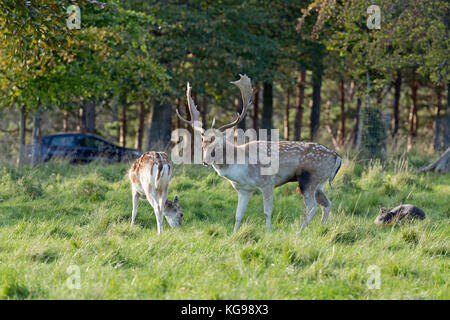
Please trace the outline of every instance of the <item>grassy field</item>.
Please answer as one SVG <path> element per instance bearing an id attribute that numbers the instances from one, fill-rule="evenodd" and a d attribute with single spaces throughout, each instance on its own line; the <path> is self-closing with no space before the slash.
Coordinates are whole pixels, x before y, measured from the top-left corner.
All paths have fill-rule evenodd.
<path id="1" fill-rule="evenodd" d="M 107 165 L 96 163 L 78 166 L 55 164 L 34 168 L 18 168 L 7 164 L 0 166 L 0 299 L 7 299 L 322 299 L 450 299 L 448 283 L 450 262 L 450 175 L 418 174 L 417 168 L 432 159 L 425 156 L 409 155 L 407 159 L 403 157 L 392 158 L 383 165 L 377 162 L 361 163 L 346 157 L 332 188 L 326 187 L 325 191 L 334 204 L 327 225 L 320 225 L 320 210 L 307 229 L 300 232 L 299 226 L 305 212 L 303 201 L 295 192 L 295 183 L 276 189 L 271 233 L 266 233 L 261 194 L 256 194 L 251 198 L 240 232 L 232 233 L 237 195 L 228 182 L 217 175 L 212 168 L 190 165 L 175 167 L 169 196 L 179 195 L 184 214 L 182 229 L 170 229 L 166 222 L 164 235 L 157 236 L 155 218 L 149 204 L 141 200 L 136 225 L 130 228 L 131 195 L 127 172 L 129 165 Z M 427 215 L 427 220 L 381 228 L 372 223 L 380 206 L 392 207 L 402 203 L 412 203 L 423 208 Z M 375 265 L 380 269 L 380 289 L 369 289 L 366 284 L 370 276 L 368 268 Z M 72 275 L 70 266 L 80 267 L 80 289 L 70 289 L 66 280 Z"/>

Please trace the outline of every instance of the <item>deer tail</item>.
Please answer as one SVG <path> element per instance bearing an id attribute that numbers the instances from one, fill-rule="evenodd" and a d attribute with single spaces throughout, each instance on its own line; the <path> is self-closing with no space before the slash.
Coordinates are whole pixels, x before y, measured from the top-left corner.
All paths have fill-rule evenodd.
<path id="1" fill-rule="evenodd" d="M 336 158 L 334 167 L 332 173 L 332 174 L 329 179 L 329 184 L 331 188 L 331 183 L 335 177 L 341 166 L 342 162 L 342 158 L 337 154 L 336 153 Z"/>

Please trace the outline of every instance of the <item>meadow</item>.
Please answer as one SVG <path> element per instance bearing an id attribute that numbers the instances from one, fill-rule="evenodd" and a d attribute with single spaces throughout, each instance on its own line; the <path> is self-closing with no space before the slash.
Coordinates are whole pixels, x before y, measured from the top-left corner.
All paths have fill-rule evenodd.
<path id="1" fill-rule="evenodd" d="M 0 168 L 0 299 L 450 299 L 448 283 L 450 262 L 450 174 L 418 173 L 417 168 L 430 162 L 431 157 L 412 153 L 406 155 L 393 156 L 386 161 L 359 161 L 350 155 L 345 156 L 343 164 L 331 187 L 326 186 L 325 191 L 334 204 L 327 225 L 320 225 L 320 209 L 310 224 L 300 233 L 299 227 L 305 213 L 304 201 L 297 193 L 294 182 L 276 189 L 271 232 L 266 232 L 261 194 L 255 194 L 251 199 L 240 230 L 233 232 L 237 194 L 228 182 L 217 175 L 213 169 L 195 165 L 175 166 L 173 179 L 170 186 L 170 199 L 179 194 L 184 214 L 183 227 L 171 230 L 166 222 L 163 235 L 157 236 L 155 217 L 149 204 L 141 200 L 135 226 L 131 227 L 131 193 L 127 172 L 129 164 L 106 165 L 101 163 L 72 166 L 62 163 L 52 163 L 34 168 L 25 166 L 20 168 L 4 162 Z M 379 210 L 378 206 L 393 207 L 402 203 L 411 203 L 420 207 L 428 214 L 425 220 L 384 227 L 376 226 L 373 221 Z M 74 289 L 67 285 L 71 265 L 80 269 L 80 288 Z M 370 289 L 367 285 L 373 265 L 380 270 L 380 289 Z"/>

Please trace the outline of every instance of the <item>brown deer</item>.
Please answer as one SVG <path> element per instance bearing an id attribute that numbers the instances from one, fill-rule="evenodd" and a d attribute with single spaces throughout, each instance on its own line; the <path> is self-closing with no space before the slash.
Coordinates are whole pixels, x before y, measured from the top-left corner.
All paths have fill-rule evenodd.
<path id="1" fill-rule="evenodd" d="M 227 134 L 223 134 L 226 129 L 232 128 L 242 121 L 252 101 L 253 91 L 250 78 L 245 75 L 240 75 L 240 80 L 231 82 L 240 88 L 243 105 L 242 111 L 233 122 L 213 130 L 213 134 L 208 136 L 202 127 L 202 123 L 199 119 L 200 114 L 191 96 L 191 86 L 187 85 L 187 99 L 191 118 L 190 122 L 184 118 L 176 111 L 181 120 L 190 124 L 196 132 L 200 132 L 202 136 L 202 156 L 204 165 L 212 165 L 219 175 L 229 180 L 233 187 L 238 193 L 238 201 L 234 231 L 239 229 L 245 211 L 250 197 L 254 191 L 262 191 L 267 230 L 271 231 L 271 220 L 274 188 L 289 182 L 298 182 L 298 190 L 302 193 L 306 207 L 306 215 L 299 229 L 304 228 L 314 216 L 317 209 L 316 202 L 320 205 L 322 212 L 322 223 L 325 223 L 328 218 L 332 204 L 323 191 L 323 186 L 327 180 L 331 183 L 341 166 L 342 158 L 335 152 L 317 143 L 294 141 L 252 141 L 239 145 L 227 138 Z M 255 150 L 265 149 L 268 154 L 278 152 L 279 169 L 275 172 L 270 174 L 261 174 L 265 165 L 259 154 L 255 154 Z M 234 154 L 244 154 L 244 162 L 238 163 L 234 162 L 229 163 L 221 161 L 226 154 L 230 152 Z M 252 157 L 257 160 L 251 162 Z"/>
<path id="2" fill-rule="evenodd" d="M 133 225 L 136 217 L 138 206 L 139 197 L 145 197 L 153 208 L 156 216 L 158 234 L 163 233 L 163 215 L 171 227 L 177 227 L 181 225 L 183 213 L 179 203 L 177 194 L 173 201 L 167 200 L 169 184 L 171 179 L 172 171 L 171 166 L 166 153 L 162 152 L 146 152 L 134 162 L 129 172 L 129 176 L 132 188 L 132 201 L 133 205 L 131 225 Z"/>

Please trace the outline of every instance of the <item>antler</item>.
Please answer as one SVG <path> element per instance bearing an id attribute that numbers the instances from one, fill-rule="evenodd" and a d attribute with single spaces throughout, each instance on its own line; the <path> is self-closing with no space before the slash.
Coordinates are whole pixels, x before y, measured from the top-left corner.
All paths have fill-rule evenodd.
<path id="1" fill-rule="evenodd" d="M 200 117 L 200 113 L 197 108 L 191 96 L 191 90 L 192 88 L 188 81 L 187 86 L 186 94 L 187 98 L 189 111 L 191 116 L 191 120 L 190 121 L 183 118 L 180 114 L 177 107 L 176 112 L 179 118 L 183 121 L 189 124 L 194 127 L 202 127 L 201 123 L 199 119 Z"/>
<path id="2" fill-rule="evenodd" d="M 234 84 L 239 87 L 242 96 L 242 100 L 243 106 L 241 114 L 237 113 L 237 119 L 232 122 L 217 129 L 221 131 L 233 127 L 243 120 L 249 106 L 251 105 L 253 96 L 253 91 L 250 78 L 248 76 L 240 74 L 240 79 L 236 81 L 230 83 Z"/>

